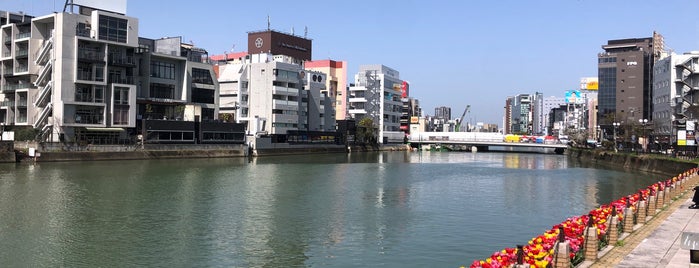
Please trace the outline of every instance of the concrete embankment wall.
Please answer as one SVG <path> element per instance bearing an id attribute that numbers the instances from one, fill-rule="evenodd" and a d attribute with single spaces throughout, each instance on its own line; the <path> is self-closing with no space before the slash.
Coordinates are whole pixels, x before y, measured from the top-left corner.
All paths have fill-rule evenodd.
<path id="1" fill-rule="evenodd" d="M 625 168 L 647 172 L 665 174 L 677 174 L 698 166 L 696 163 L 676 159 L 664 158 L 648 154 L 634 154 L 616 153 L 608 151 L 568 148 L 566 153 L 571 157 L 579 159 L 583 161 L 590 161 L 599 164 L 614 166 L 620 166 Z"/>
<path id="2" fill-rule="evenodd" d="M 150 159 L 164 159 L 187 158 L 212 158 L 235 157 L 240 157 L 244 156 L 244 150 L 163 150 L 120 152 L 88 152 L 84 151 L 76 152 L 45 152 L 36 160 L 41 162 L 60 161 L 88 161 L 111 160 L 127 160 Z"/>
<path id="3" fill-rule="evenodd" d="M 277 144 L 275 146 L 264 148 L 259 148 L 255 150 L 255 155 L 258 156 L 285 155 L 291 155 L 315 153 L 348 153 L 348 147 L 342 145 L 299 145 Z M 386 151 L 405 151 L 411 149 L 406 144 L 390 144 L 389 145 L 373 146 L 361 146 L 357 145 L 349 147 L 350 152 L 363 152 Z"/>
<path id="4" fill-rule="evenodd" d="M 142 147 L 134 145 L 93 145 L 83 146 L 60 144 L 49 144 L 27 143 L 15 147 L 22 152 L 23 161 L 53 162 L 58 161 L 85 161 L 118 160 L 158 159 L 195 158 L 212 158 L 245 157 L 248 153 L 248 146 L 243 144 L 200 144 L 196 145 L 170 144 L 148 144 Z M 265 144 L 265 146 L 259 147 L 254 151 L 254 156 L 289 155 L 328 153 L 347 153 L 348 147 L 341 145 L 322 145 L 318 144 L 306 145 L 272 144 Z M 376 146 L 351 146 L 349 151 L 356 152 L 383 151 L 394 151 L 409 150 L 409 146 L 402 144 Z M 27 156 L 28 148 L 34 148 L 41 155 L 35 159 Z M 15 162 L 15 152 L 8 153 L 7 162 Z M 0 153 L 0 162 L 4 162 L 4 154 Z"/>

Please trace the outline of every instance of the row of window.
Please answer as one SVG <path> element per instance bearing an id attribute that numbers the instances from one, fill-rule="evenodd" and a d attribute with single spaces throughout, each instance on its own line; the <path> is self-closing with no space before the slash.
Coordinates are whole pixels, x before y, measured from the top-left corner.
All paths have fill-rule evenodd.
<path id="1" fill-rule="evenodd" d="M 272 127 L 277 128 L 298 128 L 298 124 L 290 123 L 285 123 L 273 122 L 272 125 Z"/>
<path id="2" fill-rule="evenodd" d="M 613 63 L 617 61 L 617 58 L 615 57 L 603 57 L 605 58 L 600 58 L 598 59 L 598 63 Z"/>

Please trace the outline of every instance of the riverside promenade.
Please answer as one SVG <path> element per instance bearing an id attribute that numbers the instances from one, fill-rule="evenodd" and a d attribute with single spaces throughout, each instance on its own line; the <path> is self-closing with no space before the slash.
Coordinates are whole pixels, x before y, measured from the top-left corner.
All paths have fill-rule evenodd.
<path id="1" fill-rule="evenodd" d="M 592 264 L 583 266 L 598 268 L 615 267 L 690 267 L 690 250 L 681 248 L 681 237 L 683 232 L 692 232 L 699 233 L 699 209 L 688 209 L 693 204 L 691 200 L 694 194 L 693 187 L 697 185 L 687 185 L 682 194 L 643 226 L 626 237 L 622 246 L 616 247 Z"/>

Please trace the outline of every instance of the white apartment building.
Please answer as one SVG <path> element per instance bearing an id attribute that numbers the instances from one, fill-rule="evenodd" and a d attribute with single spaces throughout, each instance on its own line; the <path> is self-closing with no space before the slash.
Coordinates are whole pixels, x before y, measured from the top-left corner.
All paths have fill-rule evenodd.
<path id="1" fill-rule="evenodd" d="M 0 107 L 5 124 L 19 126 L 29 126 L 40 130 L 40 141 L 75 141 L 80 132 L 87 132 L 97 128 L 107 131 L 117 128 L 136 127 L 136 86 L 133 79 L 133 55 L 138 46 L 138 19 L 120 14 L 97 10 L 78 13 L 56 13 L 32 19 L 31 22 L 5 24 L 0 27 L 2 42 L 0 49 L 3 73 L 2 82 L 2 93 L 7 105 Z"/>
<path id="2" fill-rule="evenodd" d="M 699 86 L 699 52 L 692 52 L 679 55 L 674 53 L 656 62 L 653 68 L 653 111 L 652 116 L 653 130 L 653 134 L 658 137 L 669 137 L 674 135 L 676 129 L 673 129 L 673 122 L 682 119 L 696 119 L 697 114 L 693 117 L 687 113 L 687 109 L 697 102 L 694 93 Z"/>
<path id="3" fill-rule="evenodd" d="M 231 61 L 219 66 L 220 102 L 220 114 L 231 114 L 237 122 L 248 123 L 248 136 L 260 133 L 271 134 L 285 134 L 289 131 L 335 131 L 335 122 L 332 101 L 326 94 L 325 80 L 328 76 L 322 72 L 305 71 L 296 60 L 288 56 L 264 53 L 245 56 L 243 60 Z"/>
<path id="4" fill-rule="evenodd" d="M 393 69 L 383 65 L 360 65 L 359 71 L 355 76 L 355 83 L 349 87 L 349 114 L 358 122 L 365 117 L 371 118 L 378 130 L 378 142 L 385 143 L 389 141 L 402 142 L 404 136 L 404 132 L 400 131 L 400 121 L 402 108 L 403 104 L 401 100 L 401 86 L 403 82 L 399 76 L 399 72 Z"/>
<path id="5" fill-rule="evenodd" d="M 0 67 L 2 71 L 0 121 L 7 125 L 38 129 L 37 140 L 47 142 L 115 143 L 119 141 L 134 141 L 137 134 L 163 134 L 138 132 L 140 119 L 172 119 L 198 121 L 214 120 L 218 105 L 218 87 L 212 65 L 207 63 L 206 51 L 181 42 L 180 37 L 153 40 L 138 37 L 138 19 L 119 13 L 80 6 L 77 13 L 61 12 L 22 21 L 4 20 L 4 24 L 0 26 Z M 193 128 L 184 140 L 194 142 L 198 137 Z"/>

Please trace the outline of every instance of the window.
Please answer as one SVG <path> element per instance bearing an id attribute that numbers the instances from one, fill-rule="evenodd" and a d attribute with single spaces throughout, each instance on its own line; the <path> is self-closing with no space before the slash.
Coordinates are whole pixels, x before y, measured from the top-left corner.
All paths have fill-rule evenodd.
<path id="1" fill-rule="evenodd" d="M 174 85 L 155 83 L 151 83 L 150 88 L 149 96 L 152 98 L 156 98 L 173 99 L 174 97 L 174 90 L 175 86 Z"/>
<path id="2" fill-rule="evenodd" d="M 129 88 L 121 87 L 115 87 L 114 90 L 114 104 L 124 105 L 122 104 L 128 105 L 129 103 L 128 97 L 129 93 Z"/>
<path id="3" fill-rule="evenodd" d="M 151 77 L 161 78 L 166 79 L 170 79 L 174 80 L 175 78 L 175 63 L 156 61 L 152 61 L 151 64 Z"/>
<path id="4" fill-rule="evenodd" d="M 191 97 L 192 95 L 192 102 L 199 103 L 203 103 L 214 104 L 214 90 L 198 88 L 192 88 Z"/>
<path id="5" fill-rule="evenodd" d="M 125 19 L 118 18 L 102 15 L 100 15 L 99 20 L 99 39 L 104 40 L 125 43 L 127 42 L 127 31 L 128 21 Z"/>
<path id="6" fill-rule="evenodd" d="M 212 85 L 214 84 L 210 73 L 209 70 L 204 69 L 192 68 L 192 80 L 194 83 L 198 83 Z"/>
<path id="7" fill-rule="evenodd" d="M 75 101 L 78 102 L 103 103 L 104 101 L 104 86 L 94 86 L 82 84 L 76 84 L 75 95 Z"/>

